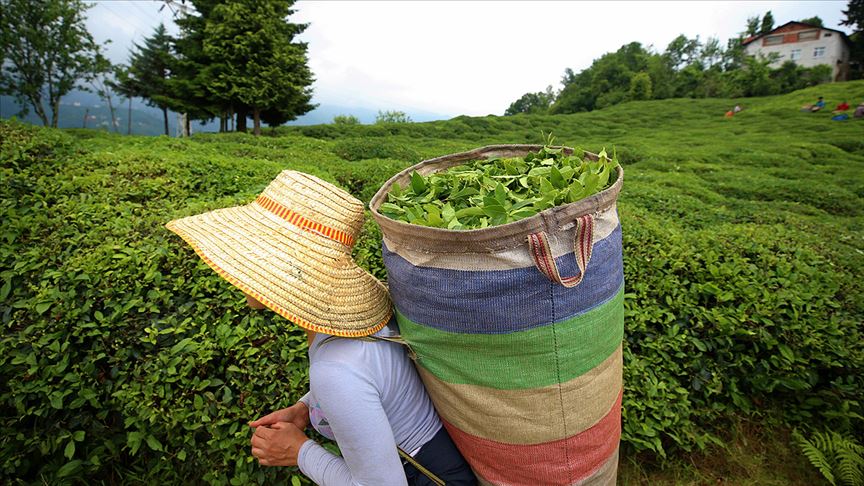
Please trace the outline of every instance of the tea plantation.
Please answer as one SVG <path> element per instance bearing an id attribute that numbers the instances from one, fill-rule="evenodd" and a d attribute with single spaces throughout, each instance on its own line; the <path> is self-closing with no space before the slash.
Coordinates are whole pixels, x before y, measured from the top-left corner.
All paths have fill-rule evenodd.
<path id="1" fill-rule="evenodd" d="M 307 388 L 305 335 L 276 314 L 248 309 L 241 293 L 222 280 L 162 225 L 174 218 L 250 201 L 279 171 L 290 167 L 336 182 L 366 201 L 394 172 L 423 159 L 497 143 L 539 143 L 550 130 L 559 143 L 594 151 L 615 149 L 627 174 L 618 210 L 623 224 L 626 289 L 625 377 L 622 468 L 645 467 L 621 481 L 644 482 L 643 472 L 685 464 L 690 454 L 724 456 L 733 446 L 730 431 L 743 423 L 776 440 L 805 476 L 788 480 L 794 485 L 825 481 L 789 434 L 795 428 L 803 439 L 833 430 L 851 447 L 864 428 L 864 120 L 830 121 L 831 113 L 801 113 L 797 108 L 821 95 L 830 104 L 864 102 L 864 81 L 819 86 L 773 98 L 639 101 L 589 113 L 556 116 L 462 117 L 440 122 L 362 126 L 332 125 L 280 128 L 257 138 L 244 134 L 198 134 L 189 139 L 127 137 L 94 131 L 41 129 L 6 120 L 0 126 L 0 483 L 306 484 L 297 471 L 259 467 L 249 454 L 247 421 L 294 402 Z M 384 279 L 379 234 L 371 219 L 354 253 L 363 266 Z M 823 450 L 827 470 L 839 485 L 855 458 L 843 463 Z M 746 109 L 729 120 L 722 115 L 738 101 Z"/>

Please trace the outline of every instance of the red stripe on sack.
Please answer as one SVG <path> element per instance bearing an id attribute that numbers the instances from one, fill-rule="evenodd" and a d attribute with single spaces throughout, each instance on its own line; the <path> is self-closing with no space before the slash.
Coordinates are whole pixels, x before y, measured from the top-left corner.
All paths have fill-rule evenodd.
<path id="1" fill-rule="evenodd" d="M 578 236 L 577 234 L 578 240 L 581 266 L 580 271 L 584 268 L 585 256 L 586 256 L 585 247 L 585 222 L 584 217 L 579 217 Z"/>
<path id="2" fill-rule="evenodd" d="M 513 486 L 558 485 L 569 485 L 590 477 L 614 454 L 620 442 L 621 428 L 621 393 L 609 413 L 596 424 L 588 429 L 568 438 L 551 442 L 529 445 L 507 444 L 481 438 L 464 432 L 442 419 L 443 424 L 460 451 L 477 474 L 488 482 Z"/>
<path id="3" fill-rule="evenodd" d="M 538 243 L 537 243 L 535 234 L 529 234 L 528 237 L 529 247 L 531 254 L 532 258 L 534 261 L 535 265 L 541 273 L 546 274 L 540 259 L 537 248 Z"/>
<path id="4" fill-rule="evenodd" d="M 549 261 L 548 254 L 548 242 L 545 235 L 538 235 L 537 238 L 538 242 L 538 246 L 537 248 L 540 255 L 541 263 L 544 269 L 544 272 L 551 281 L 556 281 L 556 275 L 553 268 Z"/>
<path id="5" fill-rule="evenodd" d="M 339 242 L 349 246 L 354 246 L 354 237 L 347 233 L 308 219 L 264 195 L 259 195 L 256 201 L 260 206 L 291 224 L 300 228 L 320 235 Z"/>

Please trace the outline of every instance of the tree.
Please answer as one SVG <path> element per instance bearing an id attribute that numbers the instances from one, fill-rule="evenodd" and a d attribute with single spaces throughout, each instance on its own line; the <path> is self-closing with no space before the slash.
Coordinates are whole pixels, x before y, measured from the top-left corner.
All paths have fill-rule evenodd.
<path id="1" fill-rule="evenodd" d="M 342 125 L 356 125 L 361 124 L 359 120 L 356 116 L 350 115 L 338 115 L 333 118 L 333 124 Z"/>
<path id="2" fill-rule="evenodd" d="M 759 34 L 760 28 L 760 18 L 758 15 L 754 17 L 748 17 L 746 25 L 746 29 L 744 33 L 744 37 L 749 37 L 754 36 Z"/>
<path id="3" fill-rule="evenodd" d="M 774 21 L 773 16 L 770 10 L 763 16 L 760 29 L 759 34 L 763 35 L 769 32 L 774 29 Z"/>
<path id="4" fill-rule="evenodd" d="M 165 135 L 170 135 L 168 121 L 168 109 L 172 103 L 176 103 L 170 80 L 171 75 L 178 62 L 172 52 L 173 38 L 168 34 L 164 24 L 160 24 L 154 30 L 152 35 L 144 40 L 144 46 L 134 43 L 130 55 L 128 68 L 119 72 L 118 81 L 122 92 L 130 96 L 143 98 L 148 105 L 156 107 L 162 110 Z"/>
<path id="5" fill-rule="evenodd" d="M 131 135 L 132 129 L 132 98 L 137 96 L 134 91 L 123 85 L 122 81 L 128 79 L 128 67 L 121 64 L 121 65 L 114 65 L 114 78 L 110 85 L 111 89 L 120 95 L 124 96 L 127 100 L 128 104 L 127 121 L 127 135 Z"/>
<path id="6" fill-rule="evenodd" d="M 824 27 L 824 24 L 822 20 L 819 16 L 815 16 L 813 17 L 812 17 L 800 20 L 800 22 L 820 27 Z"/>
<path id="7" fill-rule="evenodd" d="M 594 109 L 596 98 L 592 93 L 590 88 L 591 80 L 594 73 L 590 67 L 573 76 L 571 82 L 565 85 L 557 97 L 555 101 L 549 109 L 549 114 L 574 113 L 584 111 L 590 111 Z"/>
<path id="8" fill-rule="evenodd" d="M 864 30 L 864 0 L 848 0 L 847 9 L 842 11 L 846 18 L 840 22 L 840 25 L 852 27 L 856 33 Z"/>
<path id="9" fill-rule="evenodd" d="M 679 35 L 668 45 L 664 55 L 667 59 L 672 69 L 678 70 L 688 65 L 698 58 L 701 46 L 698 37 L 694 39 L 689 39 L 683 35 Z"/>
<path id="10" fill-rule="evenodd" d="M 238 104 L 251 108 L 255 135 L 260 135 L 261 114 L 266 111 L 273 123 L 288 121 L 313 109 L 311 104 L 313 75 L 308 67 L 306 43 L 293 42 L 295 36 L 304 31 L 307 25 L 287 23 L 293 1 L 275 1 L 238 0 L 215 5 L 206 21 L 203 44 L 205 55 L 211 59 L 218 59 L 222 64 L 209 72 L 205 83 L 211 96 L 228 104 Z"/>
<path id="11" fill-rule="evenodd" d="M 864 0 L 848 0 L 847 9 L 842 11 L 846 18 L 840 22 L 840 25 L 852 27 L 853 32 L 849 37 L 851 42 L 850 63 L 851 67 L 850 78 L 855 79 L 861 78 L 864 73 Z"/>
<path id="12" fill-rule="evenodd" d="M 378 111 L 375 122 L 376 124 L 387 123 L 411 123 L 412 121 L 410 117 L 404 112 L 400 111 Z"/>
<path id="13" fill-rule="evenodd" d="M 776 52 L 774 56 L 747 56 L 744 60 L 744 64 L 741 69 L 734 71 L 733 82 L 738 90 L 733 96 L 762 96 L 774 94 L 778 92 L 776 82 L 771 78 L 772 70 L 769 65 L 776 60 Z"/>
<path id="14" fill-rule="evenodd" d="M 175 17 L 174 21 L 180 29 L 180 34 L 173 42 L 176 63 L 172 67 L 168 84 L 173 97 L 170 101 L 169 108 L 177 112 L 187 114 L 187 128 L 191 119 L 207 120 L 227 111 L 237 112 L 237 131 L 245 131 L 247 106 L 233 105 L 211 95 L 209 86 L 214 76 L 225 68 L 222 59 L 208 57 L 204 50 L 205 29 L 215 7 L 225 0 L 185 0 L 180 9 L 180 14 Z"/>
<path id="15" fill-rule="evenodd" d="M 652 96 L 652 84 L 650 76 L 647 72 L 640 72 L 631 78 L 630 87 L 630 98 L 633 100 L 649 100 Z"/>
<path id="16" fill-rule="evenodd" d="M 104 60 L 97 45 L 85 26 L 85 12 L 89 7 L 79 0 L 3 0 L 0 18 L 0 43 L 3 47 L 3 59 L 0 71 L 0 91 L 14 96 L 22 107 L 21 114 L 27 114 L 31 106 L 45 126 L 58 127 L 60 99 L 76 87 L 87 88 L 78 84 L 93 80 L 98 64 Z M 46 108 L 45 102 L 52 113 L 50 121 Z"/>
<path id="17" fill-rule="evenodd" d="M 546 113 L 555 99 L 555 94 L 551 85 L 549 85 L 544 92 L 527 93 L 511 104 L 505 112 L 505 116 L 512 115 L 519 113 Z"/>
<path id="18" fill-rule="evenodd" d="M 108 106 L 110 119 L 109 124 L 109 131 L 119 132 L 118 121 L 113 100 L 113 87 L 117 84 L 113 78 L 115 68 L 106 58 L 100 58 L 94 67 L 95 72 L 89 83 L 98 96 L 104 100 Z"/>
<path id="19" fill-rule="evenodd" d="M 699 60 L 705 68 L 710 68 L 722 60 L 724 53 L 720 40 L 716 37 L 709 37 L 702 47 L 699 53 Z"/>

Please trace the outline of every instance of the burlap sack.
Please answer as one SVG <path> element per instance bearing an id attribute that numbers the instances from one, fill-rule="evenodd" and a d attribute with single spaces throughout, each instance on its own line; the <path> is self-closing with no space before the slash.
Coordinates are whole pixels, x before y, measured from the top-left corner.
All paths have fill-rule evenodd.
<path id="1" fill-rule="evenodd" d="M 407 184 L 414 169 L 424 175 L 482 158 L 522 156 L 541 147 L 528 145 L 498 145 L 424 161 L 393 176 L 374 196 L 369 206 L 384 235 L 383 250 L 389 286 L 401 332 L 417 356 L 418 370 L 451 437 L 484 484 L 534 485 L 614 484 L 617 470 L 622 384 L 623 297 L 624 293 L 621 231 L 615 201 L 622 187 L 623 171 L 619 168 L 616 182 L 608 189 L 584 200 L 550 209 L 528 219 L 486 229 L 462 231 L 416 226 L 387 218 L 377 211 L 394 183 Z"/>

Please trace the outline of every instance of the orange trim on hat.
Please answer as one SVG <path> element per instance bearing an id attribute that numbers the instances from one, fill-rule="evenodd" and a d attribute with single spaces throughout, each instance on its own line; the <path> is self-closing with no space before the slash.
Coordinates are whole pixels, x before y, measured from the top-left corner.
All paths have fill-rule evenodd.
<path id="1" fill-rule="evenodd" d="M 316 332 L 343 337 L 363 337 L 373 334 L 384 327 L 389 321 L 392 314 L 392 310 L 388 312 L 387 316 L 383 321 L 371 328 L 358 331 L 340 330 L 315 324 L 294 315 L 289 311 L 236 279 L 213 262 L 201 249 L 192 238 L 182 230 L 178 228 L 171 222 L 165 226 L 177 234 L 189 244 L 200 258 L 220 276 L 233 285 L 253 297 L 271 310 L 301 327 Z"/>
<path id="2" fill-rule="evenodd" d="M 287 221 L 291 224 L 305 230 L 315 233 L 346 245 L 350 247 L 354 245 L 355 241 L 353 236 L 345 232 L 308 219 L 270 198 L 262 194 L 258 196 L 255 202 L 272 213 Z"/>

